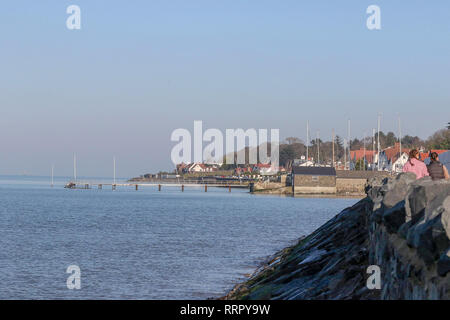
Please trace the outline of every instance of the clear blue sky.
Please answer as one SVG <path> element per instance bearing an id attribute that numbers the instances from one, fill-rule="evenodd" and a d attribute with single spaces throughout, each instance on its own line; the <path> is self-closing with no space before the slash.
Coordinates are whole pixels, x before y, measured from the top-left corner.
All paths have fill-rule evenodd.
<path id="1" fill-rule="evenodd" d="M 0 174 L 28 173 L 48 176 L 53 161 L 57 175 L 70 175 L 72 171 L 72 153 L 77 152 L 79 175 L 110 176 L 112 171 L 112 156 L 116 154 L 118 176 L 126 177 L 163 169 L 172 169 L 170 151 L 174 144 L 170 140 L 170 133 L 177 128 L 192 129 L 194 120 L 203 120 L 205 128 L 279 128 L 281 137 L 296 136 L 305 139 L 305 122 L 309 118 L 312 133 L 319 129 L 324 139 L 330 139 L 332 126 L 345 137 L 347 119 L 352 118 L 352 135 L 360 136 L 375 127 L 378 110 L 383 114 L 382 130 L 396 130 L 397 112 L 401 115 L 404 133 L 426 137 L 450 121 L 450 41 L 450 3 L 446 1 L 366 1 L 362 0 L 328 1 L 266 1 L 262 0 L 220 1 L 173 0 L 155 1 L 74 1 L 15 1 L 1 3 L 0 15 Z M 382 31 L 369 31 L 366 27 L 366 9 L 371 3 L 381 6 Z M 81 6 L 82 30 L 72 32 L 66 28 L 66 7 L 72 4 Z"/>

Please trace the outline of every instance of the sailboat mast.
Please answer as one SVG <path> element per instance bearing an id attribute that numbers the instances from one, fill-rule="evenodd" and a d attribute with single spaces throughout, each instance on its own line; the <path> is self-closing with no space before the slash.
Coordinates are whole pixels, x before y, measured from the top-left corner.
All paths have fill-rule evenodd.
<path id="1" fill-rule="evenodd" d="M 332 166 L 334 169 L 335 165 L 335 136 L 334 127 L 332 130 Z"/>
<path id="2" fill-rule="evenodd" d="M 77 179 L 76 163 L 76 155 L 74 152 L 73 163 L 73 167 L 74 181 L 78 180 Z"/>
<path id="3" fill-rule="evenodd" d="M 309 120 L 307 120 L 306 137 L 306 165 L 308 165 L 309 157 Z"/>
<path id="4" fill-rule="evenodd" d="M 399 115 L 398 119 L 399 135 L 399 156 L 401 156 L 402 152 L 402 137 L 401 124 L 401 120 Z"/>
<path id="5" fill-rule="evenodd" d="M 378 127 L 377 144 L 377 149 L 378 159 L 377 164 L 378 172 L 380 169 L 380 123 L 381 119 L 380 118 L 380 114 L 378 114 Z"/>
<path id="6" fill-rule="evenodd" d="M 350 135 L 351 137 L 350 124 L 350 119 L 348 119 L 348 135 L 347 139 L 348 143 L 347 141 L 348 146 L 347 144 L 348 150 L 348 158 L 349 162 L 348 167 L 349 171 L 351 168 L 351 157 L 350 148 L 351 140 Z"/>
<path id="7" fill-rule="evenodd" d="M 320 133 L 321 132 L 317 131 L 317 162 L 320 167 Z"/>
<path id="8" fill-rule="evenodd" d="M 372 171 L 376 170 L 375 169 L 374 163 L 375 155 L 375 128 L 373 128 L 372 131 Z"/>
<path id="9" fill-rule="evenodd" d="M 364 146 L 363 145 L 364 150 L 363 163 L 363 168 L 364 172 L 366 170 L 365 166 L 366 160 L 366 140 L 367 132 L 364 132 L 363 144 Z"/>
<path id="10" fill-rule="evenodd" d="M 347 141 L 344 137 L 344 170 L 348 169 L 347 168 L 346 166 L 347 160 Z"/>

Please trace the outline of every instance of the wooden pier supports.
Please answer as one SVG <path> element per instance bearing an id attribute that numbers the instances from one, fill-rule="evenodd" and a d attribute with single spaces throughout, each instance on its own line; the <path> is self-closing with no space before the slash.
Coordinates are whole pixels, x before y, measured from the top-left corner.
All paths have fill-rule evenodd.
<path id="1" fill-rule="evenodd" d="M 84 182 L 75 183 L 71 182 L 66 184 L 65 188 L 80 189 L 92 189 L 97 187 L 99 190 L 103 189 L 103 186 L 111 186 L 113 191 L 117 190 L 117 186 L 129 187 L 134 188 L 138 192 L 141 186 L 158 186 L 158 191 L 162 191 L 163 186 L 169 187 L 168 189 L 172 189 L 170 187 L 181 187 L 181 192 L 184 192 L 186 187 L 195 187 L 198 191 L 198 187 L 201 191 L 202 185 L 204 189 L 204 192 L 208 192 L 208 187 L 221 188 L 224 192 L 228 187 L 228 192 L 231 193 L 232 185 L 225 183 L 220 184 L 208 183 L 204 182 L 192 183 L 184 181 L 176 183 L 155 183 L 143 184 L 135 182 L 127 183 L 120 183 L 118 184 L 114 182 L 110 183 Z M 252 183 L 250 183 L 249 186 L 252 191 Z"/>

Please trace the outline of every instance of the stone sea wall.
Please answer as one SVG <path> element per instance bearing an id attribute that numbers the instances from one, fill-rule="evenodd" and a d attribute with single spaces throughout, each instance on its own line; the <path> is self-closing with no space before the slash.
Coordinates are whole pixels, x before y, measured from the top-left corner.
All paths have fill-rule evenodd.
<path id="1" fill-rule="evenodd" d="M 364 190 L 365 190 L 365 186 L 367 179 L 363 179 L 343 178 L 340 178 L 336 179 L 336 190 L 337 194 L 342 195 L 365 195 Z"/>
<path id="2" fill-rule="evenodd" d="M 443 180 L 434 182 L 428 177 L 415 181 L 415 175 L 411 173 L 398 175 L 395 179 L 381 183 L 371 182 L 372 186 L 368 191 L 368 195 L 373 203 L 373 211 L 369 218 L 369 263 L 379 265 L 382 272 L 382 285 L 380 299 L 450 299 L 450 181 Z"/>
<path id="3" fill-rule="evenodd" d="M 277 253 L 265 264 L 258 269 L 247 281 L 236 286 L 227 295 L 224 299 L 450 299 L 450 181 L 442 181 L 434 182 L 427 178 L 416 180 L 414 174 L 405 173 L 393 178 L 374 178 L 368 181 L 366 188 L 367 196 L 353 206 L 344 210 L 307 237 L 299 239 L 298 243 Z M 373 265 L 379 266 L 381 283 L 380 289 L 368 289 L 368 267 Z"/>

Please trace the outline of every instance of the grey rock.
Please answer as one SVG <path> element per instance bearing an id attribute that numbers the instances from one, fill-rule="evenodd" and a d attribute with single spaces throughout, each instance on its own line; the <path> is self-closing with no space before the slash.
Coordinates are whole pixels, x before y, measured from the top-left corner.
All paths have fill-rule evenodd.
<path id="1" fill-rule="evenodd" d="M 381 207 L 376 210 L 370 215 L 370 220 L 371 222 L 380 223 L 382 222 L 384 211 L 384 209 L 385 208 Z"/>
<path id="2" fill-rule="evenodd" d="M 403 173 L 399 174 L 396 178 L 391 180 L 387 185 L 388 189 L 384 196 L 382 201 L 384 206 L 387 208 L 391 208 L 395 206 L 399 202 L 404 200 L 408 191 L 408 185 L 416 181 L 416 175 L 410 172 L 408 173 Z"/>
<path id="3" fill-rule="evenodd" d="M 450 247 L 446 252 L 442 254 L 437 264 L 437 271 L 439 275 L 443 277 L 447 275 L 450 271 Z"/>
<path id="4" fill-rule="evenodd" d="M 406 221 L 405 201 L 403 200 L 399 202 L 395 205 L 395 206 L 385 211 L 382 217 L 384 225 L 385 225 L 387 230 L 389 233 L 393 233 L 397 232 L 401 225 L 403 225 Z"/>
<path id="5" fill-rule="evenodd" d="M 450 195 L 450 181 L 441 180 L 443 181 L 434 182 L 430 179 L 424 179 L 430 177 L 426 177 L 415 182 L 410 184 L 407 192 L 405 205 L 406 211 L 406 220 L 408 221 L 414 219 L 419 215 L 425 214 L 425 209 L 430 202 L 436 197 L 443 194 Z"/>
<path id="6" fill-rule="evenodd" d="M 442 224 L 446 232 L 448 238 L 450 239 L 450 196 L 447 196 L 443 202 L 442 206 L 443 210 L 441 217 Z"/>
<path id="7" fill-rule="evenodd" d="M 400 226 L 397 232 L 398 236 L 406 240 L 409 229 L 413 226 L 415 222 L 413 221 L 408 221 Z"/>
<path id="8" fill-rule="evenodd" d="M 415 182 L 417 179 L 415 174 L 411 172 L 406 172 L 408 173 L 402 173 L 398 174 L 395 180 L 398 181 L 402 181 L 406 183 L 408 185 L 411 183 Z"/>
<path id="9" fill-rule="evenodd" d="M 450 245 L 450 241 L 447 236 L 443 227 L 440 214 L 434 218 L 427 220 L 423 219 L 414 227 L 410 228 L 407 234 L 407 244 L 417 249 L 419 256 L 429 265 L 439 258 L 443 251 Z"/>

